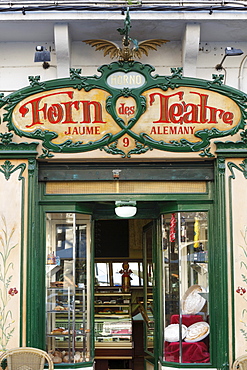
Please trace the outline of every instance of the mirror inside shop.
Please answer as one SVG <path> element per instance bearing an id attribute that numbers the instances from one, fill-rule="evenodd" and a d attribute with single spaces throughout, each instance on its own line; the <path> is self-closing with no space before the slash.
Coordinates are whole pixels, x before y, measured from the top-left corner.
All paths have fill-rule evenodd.
<path id="1" fill-rule="evenodd" d="M 131 369 L 138 370 L 144 368 L 144 358 L 147 353 L 151 356 L 155 353 L 155 340 L 163 341 L 163 361 L 180 363 L 209 363 L 209 331 L 208 241 L 207 212 L 179 212 L 161 216 L 156 222 L 146 219 L 96 220 L 92 225 L 90 216 L 74 213 L 46 213 L 46 248 L 47 252 L 46 271 L 46 348 L 55 364 L 87 362 L 95 360 L 95 368 L 105 369 Z M 164 329 L 159 338 L 155 338 L 155 325 L 163 325 Z M 158 267 L 162 258 L 162 269 L 156 274 Z M 157 292 L 154 296 L 154 286 Z"/>

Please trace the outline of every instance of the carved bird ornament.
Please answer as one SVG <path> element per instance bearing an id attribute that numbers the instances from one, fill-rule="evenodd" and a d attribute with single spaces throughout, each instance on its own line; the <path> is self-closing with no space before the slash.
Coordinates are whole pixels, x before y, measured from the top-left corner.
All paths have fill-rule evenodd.
<path id="1" fill-rule="evenodd" d="M 96 48 L 96 51 L 103 51 L 105 56 L 109 55 L 111 59 L 117 58 L 121 61 L 131 61 L 135 58 L 140 58 L 144 55 L 148 56 L 149 50 L 157 51 L 157 47 L 161 47 L 160 46 L 165 43 L 169 41 L 167 40 L 159 39 L 155 39 L 145 40 L 139 43 L 135 40 L 123 38 L 122 45 L 123 45 L 121 49 L 117 44 L 107 40 L 98 39 L 86 40 L 82 41 Z M 130 46 L 131 42 L 133 43 L 133 47 Z"/>

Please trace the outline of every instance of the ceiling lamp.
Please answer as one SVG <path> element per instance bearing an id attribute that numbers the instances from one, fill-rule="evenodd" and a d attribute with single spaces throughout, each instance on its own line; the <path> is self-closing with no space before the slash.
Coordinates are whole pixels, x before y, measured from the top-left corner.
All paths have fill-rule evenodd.
<path id="1" fill-rule="evenodd" d="M 134 201 L 116 201 L 115 204 L 115 212 L 118 217 L 127 218 L 133 217 L 136 213 L 137 211 L 136 202 Z"/>

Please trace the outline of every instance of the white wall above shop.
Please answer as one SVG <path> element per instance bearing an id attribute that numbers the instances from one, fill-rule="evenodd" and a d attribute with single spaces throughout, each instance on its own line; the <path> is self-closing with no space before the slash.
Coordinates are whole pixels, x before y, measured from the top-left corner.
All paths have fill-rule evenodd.
<path id="1" fill-rule="evenodd" d="M 63 77 L 58 75 L 57 70 L 58 69 L 56 47 L 53 41 L 43 41 L 39 42 L 0 42 L 0 91 L 7 93 L 23 87 L 29 85 L 28 76 L 41 76 L 41 81 Z M 247 42 L 211 42 L 201 42 L 198 46 L 198 52 L 194 77 L 211 80 L 213 74 L 226 74 L 225 84 L 247 91 L 247 65 L 246 60 L 247 46 Z M 102 51 L 97 51 L 92 47 L 80 41 L 72 41 L 71 46 L 71 51 L 70 66 L 73 68 L 81 68 L 84 76 L 99 74 L 97 70 L 99 66 L 110 63 L 113 61 L 109 56 L 104 57 Z M 149 56 L 141 58 L 140 62 L 149 64 L 155 67 L 155 74 L 166 75 L 170 75 L 170 71 L 172 67 L 182 67 L 182 41 L 171 41 L 158 48 L 158 51 L 150 51 Z M 39 44 L 43 45 L 49 50 L 51 50 L 51 57 L 50 68 L 44 70 L 41 63 L 34 62 L 35 47 Z M 244 55 L 232 57 L 227 57 L 223 64 L 225 71 L 216 71 L 215 66 L 220 63 L 224 55 L 226 46 L 243 49 Z M 114 42 L 121 46 L 121 38 L 119 34 L 119 39 L 115 38 Z M 91 35 L 85 35 L 82 40 L 88 39 Z M 68 63 L 68 76 L 69 74 L 69 61 Z M 140 35 L 140 41 L 142 41 L 142 35 Z"/>
<path id="2" fill-rule="evenodd" d="M 0 91 L 7 93 L 28 85 L 28 76 L 35 76 L 40 75 L 42 81 L 69 76 L 69 68 L 82 68 L 82 74 L 87 76 L 97 74 L 97 67 L 114 61 L 108 57 L 104 57 L 102 51 L 98 51 L 81 41 L 88 39 L 104 39 L 114 41 L 120 46 L 122 37 L 116 29 L 124 27 L 125 14 L 120 10 L 105 11 L 78 11 L 74 3 L 69 10 L 57 11 L 25 11 L 23 15 L 22 11 L 1 12 L 4 2 L 0 2 Z M 138 11 L 130 7 L 131 28 L 130 36 L 140 41 L 152 38 L 158 38 L 170 40 L 156 51 L 150 51 L 148 56 L 141 57 L 140 61 L 151 65 L 155 67 L 155 73 L 162 75 L 169 75 L 172 67 L 183 67 L 185 76 L 207 79 L 211 80 L 213 74 L 225 74 L 225 84 L 247 91 L 246 61 L 245 56 L 247 52 L 246 22 L 247 16 L 244 11 L 215 11 L 211 14 L 207 11 L 153 11 Z M 44 69 L 41 63 L 34 63 L 34 56 L 36 45 L 44 45 L 51 53 L 50 68 Z M 224 62 L 222 71 L 216 71 L 215 66 L 221 62 L 227 46 L 243 49 L 243 55 L 235 57 L 227 57 Z M 38 5 L 37 1 L 33 4 Z"/>
<path id="3" fill-rule="evenodd" d="M 0 42 L 0 80 L 1 84 L 0 90 L 3 92 L 10 92 L 29 85 L 28 76 L 33 76 L 40 75 L 42 80 L 47 80 L 56 78 L 56 54 L 54 53 L 54 46 L 53 42 L 44 42 L 41 44 L 52 50 L 51 55 L 51 67 L 48 69 L 42 69 L 42 63 L 35 63 L 34 60 L 35 48 L 38 43 L 28 42 Z"/>

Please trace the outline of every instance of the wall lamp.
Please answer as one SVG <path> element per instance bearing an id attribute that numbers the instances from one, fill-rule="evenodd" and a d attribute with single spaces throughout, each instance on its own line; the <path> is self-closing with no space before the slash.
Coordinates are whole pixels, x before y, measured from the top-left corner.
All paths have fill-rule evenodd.
<path id="1" fill-rule="evenodd" d="M 217 64 L 215 67 L 216 70 L 218 71 L 223 69 L 223 63 L 227 56 L 238 56 L 243 54 L 243 51 L 241 49 L 237 49 L 232 47 L 226 47 L 225 50 L 225 54 L 220 64 Z"/>
<path id="2" fill-rule="evenodd" d="M 50 60 L 50 51 L 48 51 L 43 47 L 45 46 L 36 46 L 35 53 L 34 62 L 43 62 L 43 68 L 46 69 L 50 67 L 50 64 L 48 63 Z"/>
<path id="3" fill-rule="evenodd" d="M 135 201 L 116 201 L 115 204 L 115 212 L 118 217 L 127 218 L 132 217 L 136 214 L 137 210 L 136 203 Z"/>

